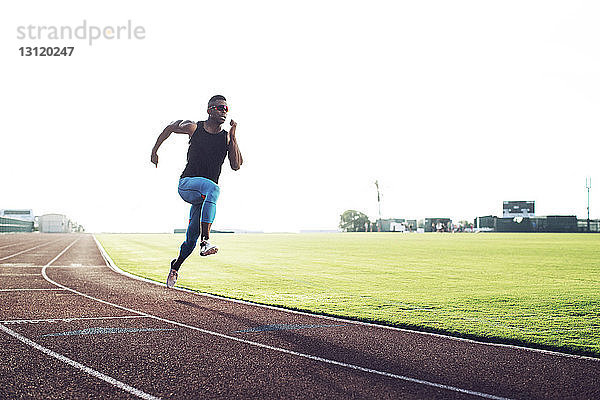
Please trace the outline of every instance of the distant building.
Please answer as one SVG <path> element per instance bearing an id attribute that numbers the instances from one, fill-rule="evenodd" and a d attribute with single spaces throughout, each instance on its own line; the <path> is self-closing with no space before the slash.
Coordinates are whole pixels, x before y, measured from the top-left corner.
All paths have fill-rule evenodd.
<path id="1" fill-rule="evenodd" d="M 497 232 L 533 232 L 532 222 L 530 218 L 515 217 L 513 218 L 496 218 L 495 222 L 495 226 L 494 230 Z"/>
<path id="2" fill-rule="evenodd" d="M 34 228 L 34 222 L 18 220 L 19 219 L 13 219 L 2 217 L 0 217 L 0 233 L 17 232 L 33 232 Z"/>
<path id="3" fill-rule="evenodd" d="M 578 232 L 585 233 L 585 232 L 596 233 L 600 233 L 600 219 L 590 219 L 589 222 L 589 232 L 588 229 L 588 220 L 586 219 L 578 219 Z"/>
<path id="4" fill-rule="evenodd" d="M 560 233 L 582 232 L 582 221 L 586 221 L 585 229 L 587 230 L 587 220 L 578 220 L 576 216 L 570 215 L 551 215 L 549 216 L 527 217 L 501 218 L 494 216 L 477 217 L 475 220 L 475 228 L 482 230 L 486 230 L 498 232 L 537 232 Z"/>
<path id="5" fill-rule="evenodd" d="M 19 220 L 33 222 L 34 218 L 33 211 L 30 209 L 0 209 L 0 217 L 3 217 L 13 219 L 17 219 Z"/>
<path id="6" fill-rule="evenodd" d="M 0 232 L 33 232 L 34 228 L 34 217 L 31 209 L 0 209 Z"/>
<path id="7" fill-rule="evenodd" d="M 474 227 L 479 229 L 480 230 L 491 230 L 495 229 L 495 220 L 497 217 L 490 215 L 488 216 L 484 216 L 475 218 L 474 223 Z"/>
<path id="8" fill-rule="evenodd" d="M 59 214 L 44 214 L 38 218 L 39 231 L 43 233 L 68 233 L 72 232 L 74 227 L 72 223 L 65 215 Z"/>

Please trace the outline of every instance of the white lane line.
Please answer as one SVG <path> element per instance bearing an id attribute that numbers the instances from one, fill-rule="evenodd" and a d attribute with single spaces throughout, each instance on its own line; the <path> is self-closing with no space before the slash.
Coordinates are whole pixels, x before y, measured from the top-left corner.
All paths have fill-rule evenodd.
<path id="1" fill-rule="evenodd" d="M 18 242 L 16 243 L 15 243 L 7 245 L 1 246 L 0 249 L 2 249 L 10 247 L 21 244 L 23 243 Z"/>
<path id="2" fill-rule="evenodd" d="M 45 265 L 42 269 L 42 270 L 53 263 L 55 261 L 59 258 L 75 244 L 79 239 L 78 237 L 76 240 L 75 240 L 64 249 L 55 257 Z"/>
<path id="3" fill-rule="evenodd" d="M 143 399 L 152 400 L 159 399 L 159 398 L 151 395 L 104 374 L 55 352 L 40 345 L 0 324 L 0 330 L 1 330 L 10 335 L 44 353 L 78 369 L 106 382 L 118 388 L 128 392 Z M 46 268 L 59 258 L 79 240 L 79 237 L 70 244 L 42 268 L 43 275 Z M 65 287 L 63 288 L 72 292 L 73 290 Z"/>
<path id="4" fill-rule="evenodd" d="M 510 400 L 506 398 L 489 394 L 423 380 L 372 369 L 302 353 L 261 343 L 235 337 L 170 320 L 103 300 L 83 293 L 56 282 L 48 277 L 46 270 L 52 262 L 50 262 L 42 268 L 41 274 L 48 282 L 89 299 L 108 305 L 115 307 L 122 310 L 141 315 L 160 321 L 177 326 L 190 329 L 210 335 L 239 342 L 250 345 L 300 357 L 333 365 L 352 369 L 387 377 L 437 388 L 471 395 L 487 399 L 502 400 Z"/>
<path id="5" fill-rule="evenodd" d="M 28 291 L 63 291 L 66 289 L 56 288 L 14 288 L 10 289 L 0 289 L 0 292 L 9 292 Z"/>
<path id="6" fill-rule="evenodd" d="M 37 273 L 0 273 L 0 277 L 3 276 L 39 276 L 39 274 Z"/>
<path id="7" fill-rule="evenodd" d="M 40 265 L 16 264 L 0 264 L 0 270 L 9 270 L 12 268 L 23 268 L 36 269 L 40 269 L 43 267 Z M 82 267 L 82 265 L 53 265 L 53 268 L 75 268 Z M 106 265 L 86 265 L 85 268 L 106 268 Z M 39 276 L 39 273 L 34 274 Z"/>
<path id="8" fill-rule="evenodd" d="M 0 321 L 0 323 L 5 324 L 15 324 L 38 323 L 42 323 L 49 322 L 47 323 L 66 322 L 80 321 L 95 320 L 105 320 L 120 319 L 147 318 L 149 317 L 138 315 L 131 315 L 127 316 L 87 317 L 60 318 L 46 319 L 30 319 L 10 320 Z M 66 290 L 64 289 L 55 289 L 58 290 Z"/>
<path id="9" fill-rule="evenodd" d="M 86 366 L 51 350 L 38 344 L 1 324 L 0 325 L 0 329 L 11 336 L 28 345 L 42 352 L 94 377 L 102 380 L 120 389 L 130 393 L 140 398 L 148 400 L 155 400 L 160 398 L 151 395 L 115 379 L 111 377 Z"/>
<path id="10" fill-rule="evenodd" d="M 185 288 L 175 287 L 171 289 L 193 294 L 216 299 L 235 303 L 258 307 L 295 314 L 325 319 L 333 321 L 397 331 L 446 339 L 456 341 L 486 346 L 505 348 L 534 352 L 548 355 L 600 362 L 600 358 L 577 355 L 548 350 L 498 343 L 483 342 L 475 340 L 435 333 L 419 331 L 354 320 L 294 310 L 284 308 L 224 297 L 207 293 L 203 293 Z M 114 262 L 94 235 L 93 236 L 107 266 L 112 270 L 127 277 L 160 286 L 165 287 L 164 283 L 159 282 L 131 274 L 119 268 Z"/>
<path id="11" fill-rule="evenodd" d="M 41 247 L 47 246 L 51 244 L 55 243 L 61 240 L 61 239 L 48 243 L 45 243 L 19 252 L 11 255 L 0 258 L 0 261 L 8 259 L 16 256 L 30 251 Z"/>
<path id="12" fill-rule="evenodd" d="M 30 263 L 2 263 L 4 264 L 0 264 L 0 271 L 1 269 L 18 268 L 40 268 L 42 267 L 38 265 L 34 265 Z"/>

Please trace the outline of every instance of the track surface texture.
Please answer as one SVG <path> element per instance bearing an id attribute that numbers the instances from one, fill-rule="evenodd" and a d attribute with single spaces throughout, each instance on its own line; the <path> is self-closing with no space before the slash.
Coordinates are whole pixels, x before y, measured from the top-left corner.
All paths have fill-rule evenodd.
<path id="1" fill-rule="evenodd" d="M 473 399 L 477 398 L 544 399 L 600 399 L 600 360 L 509 346 L 496 345 L 298 313 L 177 290 L 131 278 L 110 268 L 91 234 L 7 234 L 0 236 L 0 399 L 27 398 L 61 399 L 70 398 L 262 398 Z M 169 260 L 165 260 L 165 277 L 168 272 Z"/>

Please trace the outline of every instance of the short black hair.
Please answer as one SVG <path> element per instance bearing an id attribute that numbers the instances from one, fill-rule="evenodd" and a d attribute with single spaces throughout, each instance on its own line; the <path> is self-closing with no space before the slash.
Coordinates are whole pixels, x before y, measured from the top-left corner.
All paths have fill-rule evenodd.
<path id="1" fill-rule="evenodd" d="M 226 101 L 226 98 L 224 96 L 220 95 L 215 95 L 211 97 L 208 103 L 209 105 L 215 101 L 219 100 Z"/>

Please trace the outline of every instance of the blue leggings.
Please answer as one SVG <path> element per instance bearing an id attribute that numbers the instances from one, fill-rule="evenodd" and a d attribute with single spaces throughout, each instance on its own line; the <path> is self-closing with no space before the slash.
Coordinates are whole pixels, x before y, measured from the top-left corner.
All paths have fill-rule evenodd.
<path id="1" fill-rule="evenodd" d="M 211 223 L 214 221 L 216 210 L 216 205 L 220 192 L 219 186 L 209 179 L 200 177 L 184 177 L 179 180 L 178 191 L 183 200 L 191 204 L 189 219 L 189 223 L 186 234 L 186 240 L 181 244 L 179 258 L 183 261 L 191 254 L 195 247 L 200 234 L 201 228 L 200 222 Z"/>

